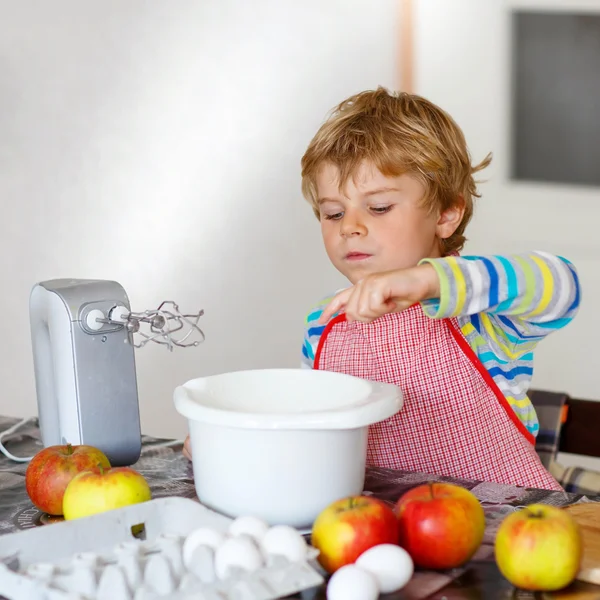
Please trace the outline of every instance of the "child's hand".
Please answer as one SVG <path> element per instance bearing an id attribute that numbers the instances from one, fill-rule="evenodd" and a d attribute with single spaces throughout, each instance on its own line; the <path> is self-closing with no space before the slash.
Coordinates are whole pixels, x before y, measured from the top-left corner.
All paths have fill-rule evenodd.
<path id="1" fill-rule="evenodd" d="M 370 322 L 388 313 L 395 312 L 400 312 L 418 302 L 439 296 L 439 279 L 433 267 L 427 263 L 414 267 L 369 275 L 352 286 L 338 293 L 327 306 L 320 317 L 319 322 L 324 325 L 336 312 L 345 311 L 347 321 L 355 321 Z"/>
<path id="2" fill-rule="evenodd" d="M 185 457 L 189 460 L 191 461 L 192 460 L 191 453 L 191 447 L 190 438 L 188 434 L 185 439 L 182 452 Z"/>

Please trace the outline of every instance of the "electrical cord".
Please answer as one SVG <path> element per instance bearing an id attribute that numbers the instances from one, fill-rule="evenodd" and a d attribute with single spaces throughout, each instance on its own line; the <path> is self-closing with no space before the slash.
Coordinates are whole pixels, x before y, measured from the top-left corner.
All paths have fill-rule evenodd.
<path id="1" fill-rule="evenodd" d="M 2 441 L 4 437 L 12 434 L 18 429 L 25 424 L 36 417 L 27 417 L 18 422 L 0 433 L 0 450 L 5 456 L 11 460 L 18 462 L 27 462 L 31 461 L 33 457 L 19 457 L 15 456 L 8 451 L 5 447 Z"/>

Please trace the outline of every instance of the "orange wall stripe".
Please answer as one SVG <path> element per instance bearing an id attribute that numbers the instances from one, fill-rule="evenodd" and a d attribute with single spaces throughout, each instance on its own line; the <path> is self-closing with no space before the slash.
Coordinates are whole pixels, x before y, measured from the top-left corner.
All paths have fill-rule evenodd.
<path id="1" fill-rule="evenodd" d="M 411 93 L 414 93 L 414 11 L 413 0 L 399 0 L 400 4 L 400 24 L 399 47 L 399 82 L 400 90 Z"/>

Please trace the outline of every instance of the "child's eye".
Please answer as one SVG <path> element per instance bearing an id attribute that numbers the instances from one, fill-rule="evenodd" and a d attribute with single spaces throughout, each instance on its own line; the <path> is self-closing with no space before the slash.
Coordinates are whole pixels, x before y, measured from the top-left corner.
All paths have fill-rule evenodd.
<path id="1" fill-rule="evenodd" d="M 342 218 L 343 217 L 343 213 L 341 212 L 330 215 L 324 215 L 324 218 L 327 220 L 338 220 Z"/>
<path id="2" fill-rule="evenodd" d="M 373 207 L 371 207 L 371 211 L 375 213 L 376 214 L 384 214 L 390 211 L 392 207 L 390 204 L 389 206 Z"/>

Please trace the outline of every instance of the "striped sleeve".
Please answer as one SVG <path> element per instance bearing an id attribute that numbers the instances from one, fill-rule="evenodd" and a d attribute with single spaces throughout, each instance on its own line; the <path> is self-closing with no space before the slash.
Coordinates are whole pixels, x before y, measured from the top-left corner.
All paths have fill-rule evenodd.
<path id="1" fill-rule="evenodd" d="M 436 269 L 440 283 L 439 298 L 424 301 L 422 305 L 426 314 L 433 318 L 472 316 L 474 327 L 510 360 L 532 350 L 535 345 L 548 334 L 565 326 L 574 318 L 580 303 L 580 285 L 576 269 L 567 259 L 538 251 L 531 253 L 491 257 L 468 256 L 463 257 L 453 256 L 436 259 L 425 259 L 420 263 L 429 263 Z"/>
<path id="2" fill-rule="evenodd" d="M 316 351 L 322 334 L 325 330 L 326 324 L 322 325 L 317 322 L 324 310 L 335 294 L 331 295 L 322 299 L 308 314 L 305 319 L 304 328 L 304 333 L 301 357 L 301 368 L 313 369 Z M 336 317 L 333 314 L 332 318 Z"/>

